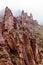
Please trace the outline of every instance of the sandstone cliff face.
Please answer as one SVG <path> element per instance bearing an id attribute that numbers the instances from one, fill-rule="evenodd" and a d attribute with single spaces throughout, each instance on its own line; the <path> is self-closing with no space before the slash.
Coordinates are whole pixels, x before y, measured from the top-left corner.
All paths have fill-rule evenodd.
<path id="1" fill-rule="evenodd" d="M 13 25 L 14 21 L 13 20 L 13 15 L 11 11 L 7 6 L 5 9 L 5 12 L 4 20 L 5 24 L 5 29 L 8 29 L 9 32 L 13 27 L 14 23 Z"/>
<path id="2" fill-rule="evenodd" d="M 37 46 L 37 42 L 35 36 L 34 35 L 30 30 L 28 26 L 27 27 L 23 26 L 23 23 L 19 23 L 21 22 L 23 21 L 19 21 L 19 22 L 18 24 L 18 20 L 16 17 L 13 21 L 13 16 L 11 10 L 8 8 L 5 9 L 4 23 L 5 24 L 0 23 L 0 65 L 37 65 L 38 64 L 39 65 L 42 59 L 41 60 L 41 55 Z M 2 26 L 4 26 L 4 30 L 3 27 Z M 25 22 L 25 21 L 24 20 L 24 22 Z M 15 26 L 14 27 L 14 25 L 15 25 Z M 3 43 L 4 43 L 4 44 L 3 45 Z"/>
<path id="3" fill-rule="evenodd" d="M 38 25 L 38 24 L 37 20 L 34 20 L 31 12 L 29 17 L 28 14 L 26 12 L 22 11 L 21 15 L 18 17 L 16 18 L 21 21 L 22 21 L 22 25 L 23 24 L 26 22 L 28 22 L 28 24 L 32 25 L 36 25 L 34 26 Z"/>
<path id="4" fill-rule="evenodd" d="M 11 62 L 10 56 L 7 50 L 7 44 L 5 43 L 5 39 L 3 38 L 2 31 L 2 25 L 4 24 L 0 23 L 0 65 L 13 65 Z"/>

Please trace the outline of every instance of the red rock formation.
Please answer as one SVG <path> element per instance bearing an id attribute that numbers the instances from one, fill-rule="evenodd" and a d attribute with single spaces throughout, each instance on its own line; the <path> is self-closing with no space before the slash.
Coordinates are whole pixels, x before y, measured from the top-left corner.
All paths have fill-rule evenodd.
<path id="1" fill-rule="evenodd" d="M 11 11 L 7 6 L 5 9 L 5 15 L 4 19 L 5 25 L 5 29 L 7 29 L 9 31 L 13 29 L 13 24 L 14 26 L 13 22 L 14 24 L 13 15 Z"/>
<path id="2" fill-rule="evenodd" d="M 5 40 L 3 37 L 2 32 L 2 25 L 4 24 L 0 23 L 0 65 L 13 65 L 11 61 L 10 56 L 7 50 L 7 45 L 6 47 L 7 43 L 6 45 Z"/>
<path id="3" fill-rule="evenodd" d="M 22 11 L 22 17 L 21 21 L 17 21 L 19 20 L 17 19 L 15 17 L 13 21 L 13 16 L 11 11 L 7 6 L 5 10 L 4 22 L 5 26 L 4 24 L 4 30 L 2 27 L 2 23 L 0 23 L 0 46 L 1 45 L 0 52 L 3 54 L 4 52 L 5 55 L 3 59 L 2 57 L 3 55 L 1 55 L 1 59 L 0 60 L 3 60 L 2 61 L 2 62 L 0 61 L 0 65 L 35 65 L 39 64 L 41 60 L 40 53 L 38 48 L 36 39 L 33 33 L 31 32 L 30 31 L 29 27 L 28 26 L 28 22 L 27 24 L 26 21 L 26 19 L 25 18 L 27 14 Z M 25 27 L 23 23 L 19 23 L 22 22 L 24 22 L 25 24 L 26 22 Z M 4 41 L 4 45 L 3 43 Z M 26 15 L 25 16 L 25 14 L 26 14 Z M 31 14 L 31 16 L 32 16 L 32 15 Z M 27 17 L 28 17 L 28 16 L 27 15 Z M 14 23 L 14 24 L 13 25 L 13 23 Z M 16 26 L 13 26 L 14 25 Z M 21 25 L 21 26 L 20 27 L 20 25 Z M 27 25 L 27 26 L 26 27 L 26 25 Z M 12 32 L 12 30 L 13 30 L 13 31 Z M 2 32 L 3 32 L 3 33 L 2 34 Z M 3 38 L 3 39 L 2 40 L 2 38 Z M 2 43 L 2 46 L 1 44 Z M 7 48 L 6 49 L 6 47 L 7 47 Z M 5 62 L 3 62 L 3 61 L 4 61 Z"/>
<path id="4" fill-rule="evenodd" d="M 24 34 L 23 37 L 24 38 L 24 42 L 27 54 L 29 63 L 31 64 L 29 65 L 35 65 L 34 57 L 32 47 L 31 49 L 30 41 L 26 34 Z"/>
<path id="5" fill-rule="evenodd" d="M 26 22 L 27 22 L 31 25 L 36 25 L 34 26 L 38 25 L 38 24 L 37 20 L 34 20 L 31 12 L 29 17 L 27 14 L 27 12 L 26 14 L 23 10 L 21 14 L 18 18 L 17 17 L 18 21 L 22 21 L 22 25 L 23 24 Z"/>
<path id="6" fill-rule="evenodd" d="M 31 46 L 33 50 L 33 53 L 35 58 L 34 58 L 37 64 L 38 63 L 42 60 L 40 60 L 41 58 L 39 51 L 36 40 L 37 39 L 33 38 L 29 41 L 31 42 Z"/>
<path id="7" fill-rule="evenodd" d="M 2 34 L 2 28 L 3 24 L 4 23 L 0 22 L 0 44 L 4 44 L 4 40 Z"/>

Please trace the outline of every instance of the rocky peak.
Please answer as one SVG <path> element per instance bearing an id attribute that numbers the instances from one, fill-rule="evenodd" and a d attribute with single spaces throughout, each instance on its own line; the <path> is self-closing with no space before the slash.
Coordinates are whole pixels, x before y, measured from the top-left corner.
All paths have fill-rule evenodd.
<path id="1" fill-rule="evenodd" d="M 13 22 L 14 23 L 13 15 L 11 11 L 7 6 L 5 9 L 5 12 L 4 20 L 5 24 L 5 30 L 6 28 L 9 32 L 12 28 L 13 30 L 13 24 L 14 26 Z"/>
<path id="2" fill-rule="evenodd" d="M 30 18 L 33 19 L 32 13 L 30 13 Z"/>
<path id="3" fill-rule="evenodd" d="M 5 15 L 10 14 L 8 15 L 12 15 L 12 14 L 11 10 L 7 7 L 5 9 Z"/>

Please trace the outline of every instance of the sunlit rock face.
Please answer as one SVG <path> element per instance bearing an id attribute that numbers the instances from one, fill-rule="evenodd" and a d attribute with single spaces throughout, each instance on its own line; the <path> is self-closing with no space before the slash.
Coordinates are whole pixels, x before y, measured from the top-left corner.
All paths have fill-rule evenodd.
<path id="1" fill-rule="evenodd" d="M 14 26 L 13 22 L 14 24 L 13 15 L 11 11 L 7 6 L 5 9 L 5 12 L 4 20 L 5 24 L 5 30 L 6 28 L 9 32 L 12 28 L 13 30 L 13 24 Z"/>
<path id="2" fill-rule="evenodd" d="M 13 15 L 11 11 L 7 6 L 5 9 L 5 14 L 3 22 L 4 21 L 3 23 L 0 23 L 0 65 L 38 65 L 36 64 L 40 65 L 38 64 L 40 63 L 42 59 L 41 60 L 41 55 L 38 48 L 37 43 L 37 41 L 34 35 L 30 30 L 30 29 L 29 25 L 31 25 L 27 23 L 25 17 L 27 16 L 28 18 L 27 14 L 22 11 L 22 15 L 19 19 L 18 21 L 18 18 L 13 17 Z M 30 16 L 32 17 L 32 15 Z M 34 18 L 30 18 L 32 19 Z M 25 14 L 27 15 L 24 15 Z M 13 18 L 14 18 L 14 19 L 13 20 Z M 3 29 L 3 27 L 4 27 L 4 28 Z M 12 32 L 12 30 L 13 30 L 13 31 Z"/>
<path id="3" fill-rule="evenodd" d="M 3 27 L 3 23 L 1 21 L 0 23 L 0 44 L 4 44 L 4 40 L 2 34 Z"/>
<path id="4" fill-rule="evenodd" d="M 24 13 L 24 9 L 21 13 L 21 14 L 17 19 L 23 22 L 21 23 L 24 24 L 26 22 L 28 22 L 28 24 L 33 25 L 38 25 L 37 19 L 36 21 L 35 19 L 34 21 L 33 16 L 31 12 L 29 16 L 28 15 L 25 11 Z"/>
<path id="5" fill-rule="evenodd" d="M 5 39 L 2 34 L 3 30 L 3 24 L 4 23 L 0 22 L 0 65 L 13 65 L 11 61 L 10 56 L 7 50 L 8 50 L 7 47 L 8 49 L 6 42 L 5 44 Z"/>

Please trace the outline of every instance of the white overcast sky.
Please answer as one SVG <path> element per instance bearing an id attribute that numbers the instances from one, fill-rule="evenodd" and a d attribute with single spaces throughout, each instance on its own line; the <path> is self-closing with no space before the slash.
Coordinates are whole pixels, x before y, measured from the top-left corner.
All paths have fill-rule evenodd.
<path id="1" fill-rule="evenodd" d="M 34 18 L 38 20 L 39 24 L 43 24 L 43 0 L 0 0 L 0 11 L 7 6 L 11 9 L 14 14 L 15 11 L 21 9 L 19 10 L 23 10 L 27 12 L 29 13 L 27 14 L 32 13 Z"/>

